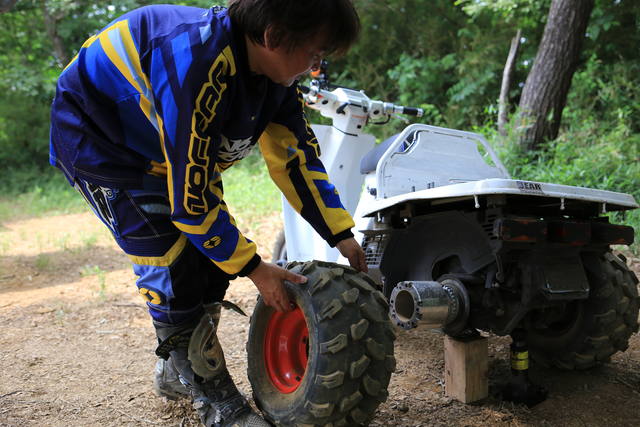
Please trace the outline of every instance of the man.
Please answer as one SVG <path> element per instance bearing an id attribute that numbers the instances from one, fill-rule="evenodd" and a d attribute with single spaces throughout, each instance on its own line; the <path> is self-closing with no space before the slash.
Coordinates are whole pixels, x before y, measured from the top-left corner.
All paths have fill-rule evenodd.
<path id="1" fill-rule="evenodd" d="M 253 242 L 241 234 L 223 199 L 222 172 L 247 155 L 258 141 L 272 177 L 290 202 L 330 245 L 336 246 L 355 268 L 366 270 L 363 253 L 350 230 L 354 223 L 341 204 L 320 160 L 317 142 L 304 116 L 296 79 L 318 66 L 322 57 L 333 52 L 345 52 L 356 38 L 360 22 L 350 0 L 230 0 L 229 10 L 217 7 L 208 10 L 178 6 L 153 6 L 132 10 L 89 39 L 60 76 L 52 108 L 51 163 L 62 170 L 71 184 L 79 190 L 132 261 L 139 291 L 147 302 L 158 339 L 155 387 L 159 394 L 173 398 L 188 393 L 206 426 L 267 425 L 249 406 L 230 379 L 216 334 L 219 311 L 230 279 L 248 275 L 267 304 L 280 311 L 290 311 L 290 302 L 282 281 L 303 283 L 306 278 L 260 260 Z"/>

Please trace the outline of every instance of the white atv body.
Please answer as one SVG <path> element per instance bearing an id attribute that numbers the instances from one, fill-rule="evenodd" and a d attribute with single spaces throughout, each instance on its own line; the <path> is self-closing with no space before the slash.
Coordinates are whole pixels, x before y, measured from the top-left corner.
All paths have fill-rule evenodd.
<path id="1" fill-rule="evenodd" d="M 408 125 L 401 133 L 374 148 L 375 138 L 363 132 L 366 122 L 416 110 L 370 99 L 362 92 L 339 88 L 330 92 L 316 85 L 305 95 L 309 105 L 333 120 L 333 126 L 312 125 L 321 146 L 321 159 L 346 208 L 354 217 L 356 239 L 362 244 L 371 276 L 379 282 L 390 301 L 390 315 L 398 326 L 409 329 L 420 324 L 456 335 L 475 328 L 505 335 L 520 327 L 528 331 L 532 356 L 565 368 L 588 368 L 605 360 L 616 351 L 625 349 L 630 335 L 638 330 L 638 280 L 621 258 L 612 254 L 610 244 L 632 244 L 634 236 L 632 227 L 610 224 L 604 213 L 639 208 L 632 195 L 595 189 L 512 179 L 487 141 L 479 134 L 419 124 Z M 299 261 L 314 259 L 346 263 L 285 201 L 283 205 L 285 242 L 274 256 Z"/>
<path id="2" fill-rule="evenodd" d="M 383 149 L 365 158 L 375 145 L 375 136 L 362 132 L 367 116 L 360 117 L 349 108 L 345 108 L 343 114 L 335 114 L 328 108 L 322 108 L 323 114 L 336 120 L 334 126 L 312 125 L 321 148 L 321 159 L 332 182 L 337 188 L 345 208 L 355 219 L 358 240 L 362 243 L 362 233 L 374 229 L 375 221 L 371 217 L 392 207 L 407 203 L 426 202 L 432 205 L 442 205 L 467 199 L 478 209 L 480 197 L 500 195 L 533 198 L 535 203 L 549 203 L 554 198 L 560 213 L 570 204 L 594 205 L 600 213 L 639 208 L 632 195 L 609 191 L 555 184 L 525 181 L 512 179 L 488 142 L 480 134 L 420 124 L 410 125 Z M 303 261 L 314 259 L 333 262 L 344 261 L 337 250 L 330 247 L 293 209 L 283 197 L 283 210 L 288 259 Z M 368 99 L 364 93 L 345 89 L 337 89 L 338 95 L 345 99 Z M 363 171 L 359 164 L 365 160 L 376 166 Z M 479 147 L 485 152 L 480 154 Z"/>

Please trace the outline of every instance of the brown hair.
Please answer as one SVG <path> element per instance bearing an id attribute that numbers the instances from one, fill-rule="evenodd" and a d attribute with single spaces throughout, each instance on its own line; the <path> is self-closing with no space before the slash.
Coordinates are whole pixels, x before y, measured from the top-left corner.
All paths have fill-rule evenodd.
<path id="1" fill-rule="evenodd" d="M 356 40 L 360 29 L 359 18 L 350 0 L 229 0 L 228 12 L 231 20 L 254 42 L 264 46 L 264 34 L 267 28 L 270 32 L 270 42 L 273 47 L 284 46 L 289 50 L 293 50 L 302 44 L 319 35 L 324 37 L 326 53 L 333 53 L 344 54 Z"/>

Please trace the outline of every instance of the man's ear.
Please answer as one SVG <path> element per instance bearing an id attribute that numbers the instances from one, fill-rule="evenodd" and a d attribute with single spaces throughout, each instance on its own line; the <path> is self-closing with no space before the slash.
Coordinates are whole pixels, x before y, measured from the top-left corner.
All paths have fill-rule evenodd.
<path id="1" fill-rule="evenodd" d="M 269 50 L 272 51 L 277 47 L 275 46 L 274 46 L 272 34 L 273 34 L 273 30 L 271 26 L 267 26 L 265 30 L 263 35 L 264 47 Z"/>

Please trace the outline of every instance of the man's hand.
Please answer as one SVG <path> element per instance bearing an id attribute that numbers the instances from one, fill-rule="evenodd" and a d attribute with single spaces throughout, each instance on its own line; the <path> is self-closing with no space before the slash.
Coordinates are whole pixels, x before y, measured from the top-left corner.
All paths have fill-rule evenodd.
<path id="1" fill-rule="evenodd" d="M 248 275 L 258 289 L 265 303 L 278 311 L 283 312 L 291 311 L 291 307 L 290 300 L 283 283 L 286 280 L 298 284 L 304 283 L 308 280 L 305 276 L 299 275 L 276 265 L 261 261 L 259 265 Z"/>
<path id="2" fill-rule="evenodd" d="M 350 265 L 359 271 L 367 273 L 369 271 L 365 262 L 365 255 L 363 250 L 353 237 L 351 238 L 345 239 L 337 243 L 336 247 L 344 257 L 348 259 Z"/>

